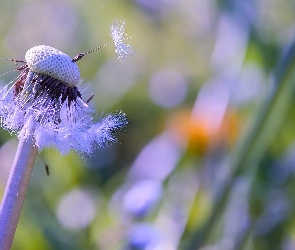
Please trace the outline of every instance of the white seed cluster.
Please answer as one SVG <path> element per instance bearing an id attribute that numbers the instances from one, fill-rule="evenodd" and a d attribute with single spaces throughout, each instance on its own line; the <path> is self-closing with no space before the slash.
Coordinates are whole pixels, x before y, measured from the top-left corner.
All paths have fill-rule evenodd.
<path id="1" fill-rule="evenodd" d="M 77 85 L 79 81 L 80 77 L 80 73 L 78 67 L 75 62 L 72 62 L 72 60 L 69 56 L 58 50 L 52 47 L 43 45 L 39 45 L 32 48 L 26 52 L 25 59 L 30 69 L 31 70 L 37 73 L 48 75 L 65 83 L 71 86 Z"/>

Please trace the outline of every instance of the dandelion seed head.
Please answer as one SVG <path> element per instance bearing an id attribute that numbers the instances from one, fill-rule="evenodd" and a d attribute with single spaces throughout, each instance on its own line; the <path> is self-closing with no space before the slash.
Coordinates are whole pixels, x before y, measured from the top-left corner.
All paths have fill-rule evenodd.
<path id="1" fill-rule="evenodd" d="M 59 80 L 71 86 L 77 85 L 80 79 L 80 73 L 77 65 L 72 60 L 69 56 L 62 52 L 52 47 L 43 45 L 33 47 L 26 52 L 25 59 L 29 67 L 32 71 L 50 76 Z"/>
<path id="2" fill-rule="evenodd" d="M 124 43 L 126 40 L 130 38 L 130 37 L 127 36 L 125 27 L 126 23 L 126 21 L 124 20 L 117 20 L 113 22 L 111 26 L 111 36 L 115 45 L 115 51 L 119 60 L 125 59 L 127 57 L 132 54 L 132 50 L 130 45 Z"/>
<path id="3" fill-rule="evenodd" d="M 43 45 L 38 45 L 26 51 L 25 60 L 14 60 L 15 62 L 24 64 L 16 68 L 20 73 L 18 77 L 5 86 L 0 91 L 0 117 L 1 127 L 16 135 L 20 138 L 26 138 L 33 137 L 35 145 L 40 151 L 48 147 L 55 147 L 63 154 L 68 154 L 72 149 L 82 155 L 91 154 L 97 149 L 101 149 L 112 143 L 117 141 L 116 136 L 128 123 L 128 118 L 123 112 L 119 111 L 110 114 L 97 120 L 93 119 L 93 110 L 89 107 L 88 102 L 84 100 L 81 93 L 78 88 L 80 81 L 80 73 L 75 61 L 79 60 L 87 54 L 99 49 L 101 47 L 85 53 L 80 53 L 72 59 L 67 55 L 52 47 Z M 116 22 L 111 28 L 117 55 L 120 60 L 132 52 L 129 45 L 123 44 L 126 39 L 125 34 L 124 22 Z"/>

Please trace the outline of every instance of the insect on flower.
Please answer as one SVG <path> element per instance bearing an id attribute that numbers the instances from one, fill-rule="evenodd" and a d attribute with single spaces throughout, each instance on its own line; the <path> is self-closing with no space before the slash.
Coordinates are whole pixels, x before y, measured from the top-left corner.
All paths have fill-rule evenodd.
<path id="1" fill-rule="evenodd" d="M 1 126 L 9 131 L 18 135 L 18 137 L 33 137 L 35 145 L 40 151 L 46 147 L 52 146 L 57 148 L 63 154 L 67 154 L 72 149 L 81 154 L 91 154 L 95 148 L 103 148 L 110 142 L 116 141 L 115 134 L 128 124 L 128 118 L 123 112 L 119 111 L 108 115 L 94 123 L 91 110 L 88 104 L 93 96 L 84 101 L 82 95 L 77 86 L 80 81 L 80 73 L 76 62 L 87 54 L 113 43 L 118 58 L 122 59 L 131 54 L 131 47 L 123 42 L 127 39 L 125 32 L 125 21 L 116 21 L 111 26 L 111 34 L 113 41 L 100 47 L 85 53 L 80 53 L 72 59 L 67 55 L 57 49 L 43 45 L 36 46 L 28 50 L 25 56 L 25 60 L 11 60 L 17 63 L 23 63 L 15 69 L 20 72 L 19 76 L 3 88 L 0 92 L 0 110 Z"/>

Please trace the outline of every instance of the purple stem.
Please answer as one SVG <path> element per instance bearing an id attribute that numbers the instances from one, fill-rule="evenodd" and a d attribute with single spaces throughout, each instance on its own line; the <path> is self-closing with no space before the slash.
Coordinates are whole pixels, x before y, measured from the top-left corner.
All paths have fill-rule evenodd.
<path id="1" fill-rule="evenodd" d="M 37 154 L 37 149 L 33 143 L 32 138 L 21 138 L 19 142 L 13 165 L 11 169 L 9 177 L 1 204 L 0 211 L 0 250 L 9 250 L 11 247 L 15 232 L 22 208 L 28 185 Z"/>

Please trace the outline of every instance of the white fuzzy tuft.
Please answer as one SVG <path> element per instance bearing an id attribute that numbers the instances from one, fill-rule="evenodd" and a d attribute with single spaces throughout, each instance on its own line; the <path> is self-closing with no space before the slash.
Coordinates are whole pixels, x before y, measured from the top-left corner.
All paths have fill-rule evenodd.
<path id="1" fill-rule="evenodd" d="M 114 42 L 115 46 L 115 51 L 119 60 L 125 59 L 127 57 L 131 54 L 132 54 L 132 50 L 130 45 L 124 43 L 128 38 L 125 32 L 126 31 L 125 27 L 126 21 L 124 20 L 116 20 L 111 26 L 111 36 Z"/>
<path id="2" fill-rule="evenodd" d="M 60 100 L 53 100 L 49 93 L 45 92 L 40 93 L 40 89 L 32 87 L 26 88 L 26 95 L 24 100 L 21 98 L 25 96 L 15 96 L 12 88 L 7 86 L 0 90 L 0 126 L 12 133 L 16 133 L 19 138 L 27 138 L 32 135 L 35 140 L 35 145 L 41 152 L 44 148 L 51 147 L 55 147 L 64 155 L 73 150 L 82 155 L 90 155 L 97 149 L 104 149 L 108 144 L 116 141 L 115 135 L 123 129 L 128 123 L 128 119 L 126 115 L 120 111 L 115 113 L 110 114 L 103 118 L 94 121 L 92 115 L 93 111 L 90 107 L 85 105 L 82 99 L 78 97 L 74 104 L 68 105 L 68 98 L 62 104 Z M 37 73 L 31 72 L 27 79 L 34 79 Z M 30 87 L 34 83 L 29 83 Z M 60 118 L 57 121 L 56 117 Z"/>

